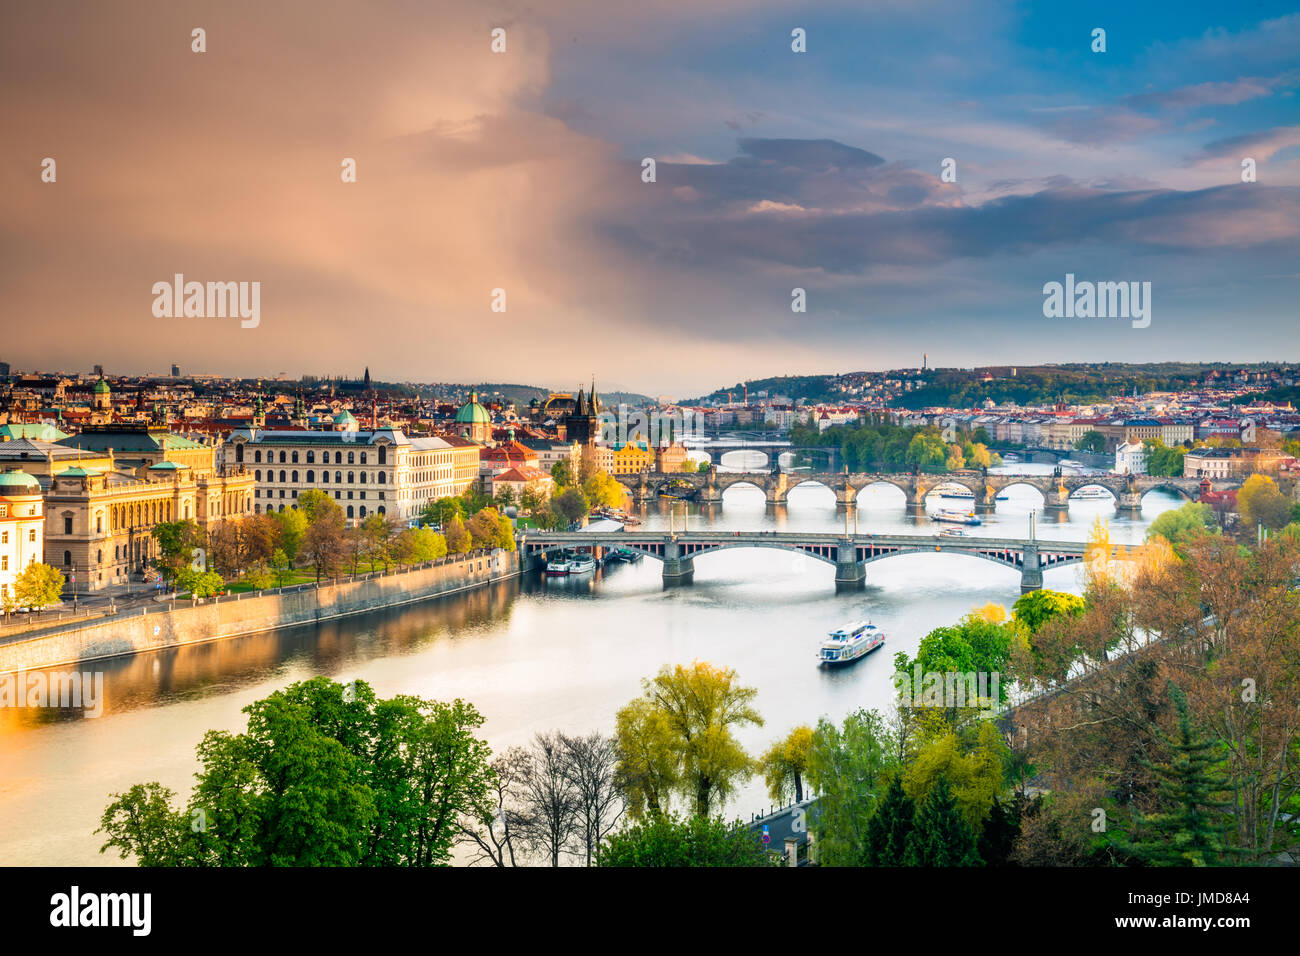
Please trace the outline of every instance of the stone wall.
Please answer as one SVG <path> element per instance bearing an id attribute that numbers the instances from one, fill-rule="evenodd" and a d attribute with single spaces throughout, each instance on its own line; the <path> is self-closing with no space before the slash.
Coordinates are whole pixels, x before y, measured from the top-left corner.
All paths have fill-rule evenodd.
<path id="1" fill-rule="evenodd" d="M 497 550 L 450 558 L 428 566 L 363 576 L 335 584 L 309 585 L 223 597 L 192 606 L 187 602 L 132 610 L 88 624 L 74 625 L 33 636 L 22 634 L 0 644 L 0 672 L 55 666 L 235 637 L 389 608 L 467 590 L 519 575 L 527 561 L 520 553 Z"/>

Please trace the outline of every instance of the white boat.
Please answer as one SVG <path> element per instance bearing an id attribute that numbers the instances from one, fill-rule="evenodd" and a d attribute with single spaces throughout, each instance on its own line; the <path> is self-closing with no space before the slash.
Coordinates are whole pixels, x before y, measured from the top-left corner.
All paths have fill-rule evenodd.
<path id="1" fill-rule="evenodd" d="M 943 522 L 970 525 L 981 525 L 981 519 L 972 512 L 966 512 L 944 509 L 931 515 L 932 520 L 939 522 Z"/>
<path id="2" fill-rule="evenodd" d="M 576 574 L 594 570 L 596 566 L 595 558 L 589 553 L 585 552 L 573 552 L 568 563 L 569 571 L 570 574 Z"/>
<path id="3" fill-rule="evenodd" d="M 819 662 L 825 666 L 834 666 L 853 662 L 885 644 L 885 633 L 874 624 L 867 622 L 857 622 L 832 632 L 821 644 L 818 654 Z"/>
<path id="4" fill-rule="evenodd" d="M 1086 487 L 1073 493 L 1070 497 L 1079 500 L 1093 500 L 1110 499 L 1114 497 L 1107 489 L 1095 487 Z"/>
<path id="5" fill-rule="evenodd" d="M 969 490 L 945 490 L 940 493 L 940 497 L 946 499 L 960 499 L 973 500 L 975 496 L 973 492 Z"/>
<path id="6" fill-rule="evenodd" d="M 567 552 L 562 552 L 557 556 L 549 560 L 544 571 L 548 575 L 566 575 L 570 573 L 570 563 Z"/>
<path id="7" fill-rule="evenodd" d="M 965 537 L 967 533 L 957 528 L 943 528 L 939 533 L 940 536 L 947 537 Z"/>

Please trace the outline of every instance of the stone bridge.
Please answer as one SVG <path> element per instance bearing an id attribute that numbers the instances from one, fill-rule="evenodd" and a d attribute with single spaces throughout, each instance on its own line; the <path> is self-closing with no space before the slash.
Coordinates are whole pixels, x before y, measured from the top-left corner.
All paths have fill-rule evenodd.
<path id="1" fill-rule="evenodd" d="M 594 549 L 626 548 L 662 561 L 665 585 L 690 583 L 694 574 L 694 557 L 733 548 L 769 548 L 802 553 L 835 567 L 835 581 L 838 588 L 862 588 L 866 577 L 866 564 L 907 553 L 956 553 L 990 561 L 1020 571 L 1022 593 L 1042 588 L 1042 570 L 1084 561 L 1087 544 L 1011 538 L 947 537 L 939 535 L 872 534 L 847 536 L 832 533 L 692 531 L 675 533 L 614 531 L 610 532 L 531 532 L 520 539 L 520 547 L 527 554 L 539 554 L 557 548 L 585 547 Z"/>
<path id="2" fill-rule="evenodd" d="M 1240 487 L 1240 480 L 1217 480 L 1209 483 L 1201 479 L 1119 475 L 1068 476 L 1062 475 L 995 475 L 971 470 L 934 474 L 880 473 L 724 472 L 714 468 L 705 473 L 664 473 L 648 472 L 614 477 L 627 488 L 636 503 L 645 502 L 674 489 L 704 504 L 719 504 L 726 489 L 741 483 L 761 488 L 769 505 L 785 504 L 790 490 L 802 484 L 819 484 L 832 490 L 840 507 L 854 509 L 858 494 L 867 487 L 878 484 L 894 485 L 904 493 L 908 515 L 925 516 L 927 496 L 942 486 L 971 492 L 975 514 L 994 513 L 998 496 L 1006 489 L 1019 484 L 1035 488 L 1044 498 L 1044 514 L 1049 518 L 1067 515 L 1071 496 L 1084 488 L 1099 487 L 1113 494 L 1117 514 L 1129 518 L 1140 514 L 1143 495 L 1156 490 L 1169 490 L 1193 502 L 1206 490 L 1221 490 Z"/>

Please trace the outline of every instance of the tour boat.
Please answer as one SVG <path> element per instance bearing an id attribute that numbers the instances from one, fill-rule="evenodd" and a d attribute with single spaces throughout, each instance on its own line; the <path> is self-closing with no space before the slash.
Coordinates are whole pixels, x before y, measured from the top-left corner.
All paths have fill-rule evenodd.
<path id="1" fill-rule="evenodd" d="M 1112 493 L 1103 488 L 1097 487 L 1086 487 L 1073 493 L 1070 497 L 1079 500 L 1091 500 L 1110 499 L 1113 497 Z"/>
<path id="2" fill-rule="evenodd" d="M 821 665 L 830 666 L 850 663 L 857 660 L 883 645 L 885 641 L 885 633 L 874 624 L 867 622 L 856 622 L 829 634 L 820 646 L 818 657 Z"/>
<path id="3" fill-rule="evenodd" d="M 956 528 L 943 528 L 939 533 L 940 536 L 953 537 L 966 537 L 966 532 Z"/>
<path id="4" fill-rule="evenodd" d="M 983 522 L 972 512 L 964 512 L 944 509 L 939 511 L 931 516 L 933 521 L 971 525 L 979 525 Z"/>
<path id="5" fill-rule="evenodd" d="M 974 500 L 974 493 L 968 490 L 960 491 L 947 491 L 941 492 L 940 497 L 946 499 L 961 499 Z"/>
<path id="6" fill-rule="evenodd" d="M 570 564 L 569 557 L 567 552 L 562 551 L 559 555 L 551 558 L 546 565 L 545 573 L 548 575 L 566 575 L 570 573 Z"/>

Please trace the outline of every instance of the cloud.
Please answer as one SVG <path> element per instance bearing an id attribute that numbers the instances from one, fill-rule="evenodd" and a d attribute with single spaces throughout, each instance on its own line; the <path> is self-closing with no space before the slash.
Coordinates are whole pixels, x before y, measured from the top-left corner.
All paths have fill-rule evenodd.
<path id="1" fill-rule="evenodd" d="M 1216 165 L 1227 159 L 1235 163 L 1246 157 L 1254 158 L 1258 162 L 1267 161 L 1279 152 L 1290 147 L 1300 146 L 1300 125 L 1280 127 L 1216 140 L 1207 144 L 1196 154 L 1188 159 L 1189 164 L 1199 166 Z"/>

